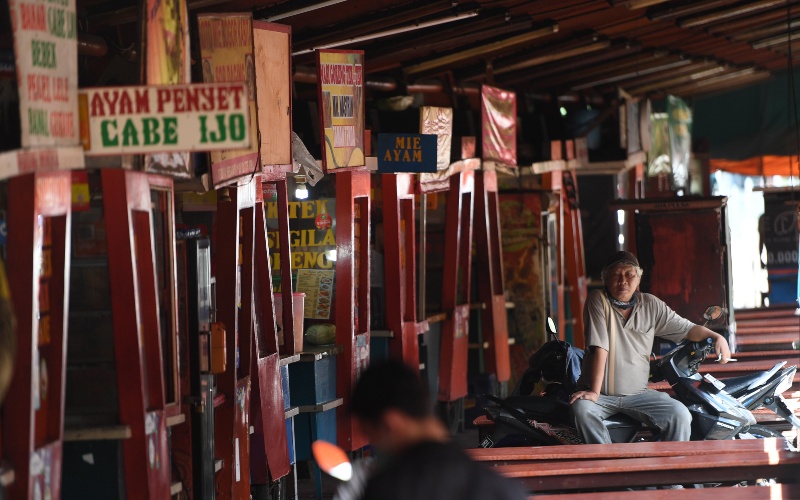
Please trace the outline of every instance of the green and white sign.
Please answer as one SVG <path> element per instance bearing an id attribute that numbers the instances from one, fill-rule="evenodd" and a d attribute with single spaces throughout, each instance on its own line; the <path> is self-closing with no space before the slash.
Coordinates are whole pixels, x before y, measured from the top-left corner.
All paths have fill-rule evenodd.
<path id="1" fill-rule="evenodd" d="M 19 87 L 21 128 L 22 132 L 21 143 L 23 148 L 39 146 L 77 146 L 79 142 L 77 91 L 77 37 L 75 0 L 10 0 L 8 3 L 11 17 Z"/>
<path id="2" fill-rule="evenodd" d="M 248 147 L 250 143 L 250 129 L 247 91 L 244 83 L 210 83 L 161 86 L 140 86 L 93 88 L 80 90 L 81 115 L 87 117 L 81 128 L 84 147 L 87 155 L 132 154 L 161 152 L 204 151 Z"/>

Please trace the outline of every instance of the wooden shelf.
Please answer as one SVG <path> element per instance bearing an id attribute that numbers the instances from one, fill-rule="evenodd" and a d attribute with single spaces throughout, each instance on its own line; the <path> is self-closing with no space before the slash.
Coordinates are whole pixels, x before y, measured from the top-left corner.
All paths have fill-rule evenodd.
<path id="1" fill-rule="evenodd" d="M 183 491 L 183 487 L 182 482 L 178 481 L 179 482 L 172 483 L 170 487 L 170 495 L 173 496 Z"/>
<path id="2" fill-rule="evenodd" d="M 124 425 L 112 426 L 64 429 L 63 441 L 67 442 L 82 441 L 109 440 L 122 440 L 131 438 L 132 434 L 130 426 Z"/>
<path id="3" fill-rule="evenodd" d="M 370 333 L 371 338 L 394 338 L 394 332 L 390 330 L 371 330 Z"/>
<path id="4" fill-rule="evenodd" d="M 540 174 L 557 171 L 570 170 L 575 170 L 578 175 L 618 174 L 645 162 L 646 160 L 646 153 L 642 152 L 637 152 L 629 155 L 626 159 L 620 160 L 597 162 L 582 162 L 576 159 L 568 160 L 553 160 L 533 163 L 530 167 L 520 167 L 519 171 L 521 175 Z"/>
<path id="5" fill-rule="evenodd" d="M 317 413 L 326 411 L 337 407 L 343 405 L 343 398 L 338 398 L 327 402 L 314 405 L 304 405 L 298 406 L 298 413 Z"/>
<path id="6" fill-rule="evenodd" d="M 280 356 L 280 366 L 284 366 L 298 361 L 300 360 L 300 353 L 295 353 L 297 354 L 288 355 L 284 355 Z"/>
<path id="7" fill-rule="evenodd" d="M 339 345 L 333 345 L 329 346 L 321 346 L 317 348 L 310 348 L 305 350 L 299 354 L 301 362 L 309 362 L 318 361 L 324 358 L 336 355 L 343 352 L 343 347 Z"/>
<path id="8" fill-rule="evenodd" d="M 186 421 L 186 417 L 184 413 L 180 413 L 166 418 L 166 427 L 172 427 L 183 423 Z"/>

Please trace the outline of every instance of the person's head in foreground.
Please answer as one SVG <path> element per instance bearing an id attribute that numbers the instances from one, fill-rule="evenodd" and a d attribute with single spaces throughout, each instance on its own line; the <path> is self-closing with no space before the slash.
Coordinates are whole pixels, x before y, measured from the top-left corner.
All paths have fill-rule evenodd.
<path id="1" fill-rule="evenodd" d="M 389 360 L 371 364 L 367 369 L 363 371 L 355 386 L 350 405 L 350 410 L 358 419 L 362 429 L 372 445 L 384 452 L 395 453 L 422 441 L 446 441 L 449 437 L 448 432 L 433 412 L 428 392 L 417 373 L 400 361 Z"/>

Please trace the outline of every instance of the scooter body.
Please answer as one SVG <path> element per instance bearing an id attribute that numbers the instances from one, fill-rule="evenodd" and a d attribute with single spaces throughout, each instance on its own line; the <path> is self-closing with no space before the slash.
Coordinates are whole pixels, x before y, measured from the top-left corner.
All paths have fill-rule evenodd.
<path id="1" fill-rule="evenodd" d="M 651 381 L 666 380 L 672 388 L 676 398 L 686 405 L 693 417 L 691 440 L 730 439 L 738 437 L 755 437 L 747 433 L 756 423 L 752 410 L 762 406 L 770 408 L 800 430 L 800 421 L 793 415 L 780 394 L 790 386 L 795 372 L 795 367 L 785 368 L 781 365 L 771 370 L 733 379 L 728 388 L 728 381 L 720 381 L 708 374 L 701 376 L 698 372 L 698 367 L 713 349 L 710 339 L 705 342 L 689 342 L 678 346 L 659 360 L 651 363 Z M 481 440 L 481 447 L 569 444 L 577 444 L 583 442 L 569 418 L 569 403 L 545 396 L 512 396 L 504 400 L 490 396 L 486 397 L 495 404 L 484 406 L 484 414 L 496 424 L 493 430 Z M 613 442 L 629 442 L 642 439 L 658 440 L 658 435 L 633 419 L 618 413 L 605 421 Z"/>

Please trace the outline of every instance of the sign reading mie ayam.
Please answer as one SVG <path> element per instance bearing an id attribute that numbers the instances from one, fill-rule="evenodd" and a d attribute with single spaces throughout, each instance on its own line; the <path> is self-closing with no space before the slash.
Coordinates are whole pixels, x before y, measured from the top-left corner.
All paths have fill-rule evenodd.
<path id="1" fill-rule="evenodd" d="M 317 50 L 317 62 L 320 116 L 323 165 L 328 173 L 338 169 L 365 166 L 364 136 L 363 51 Z"/>
<path id="2" fill-rule="evenodd" d="M 13 31 L 20 101 L 20 114 L 22 134 L 21 144 L 24 148 L 38 146 L 75 146 L 79 145 L 77 102 L 77 41 L 75 0 L 32 0 L 24 1 L 10 0 L 9 5 Z"/>
<path id="3" fill-rule="evenodd" d="M 207 151 L 221 149 L 244 148 L 250 145 L 250 129 L 247 91 L 244 83 L 212 83 L 162 86 L 137 86 L 94 88 L 81 90 L 81 105 L 88 118 L 82 133 L 86 154 L 100 155 L 107 154 L 131 154 L 176 151 Z"/>

